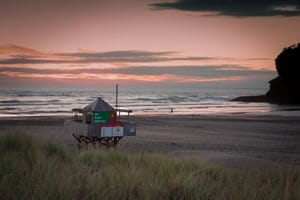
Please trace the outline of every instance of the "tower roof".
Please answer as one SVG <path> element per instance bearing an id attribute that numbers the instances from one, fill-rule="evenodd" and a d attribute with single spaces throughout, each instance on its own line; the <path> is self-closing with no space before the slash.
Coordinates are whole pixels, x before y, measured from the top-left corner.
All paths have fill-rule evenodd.
<path id="1" fill-rule="evenodd" d="M 101 98 L 99 96 L 98 98 L 83 109 L 86 112 L 90 112 L 88 111 L 95 112 L 111 112 L 116 110 Z"/>

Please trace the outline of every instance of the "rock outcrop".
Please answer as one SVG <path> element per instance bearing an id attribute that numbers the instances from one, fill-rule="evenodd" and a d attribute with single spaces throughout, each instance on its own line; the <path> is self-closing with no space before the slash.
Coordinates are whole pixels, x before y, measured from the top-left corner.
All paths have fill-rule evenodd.
<path id="1" fill-rule="evenodd" d="M 278 73 L 278 77 L 269 81 L 270 87 L 269 91 L 265 95 L 255 96 L 246 96 L 240 97 L 233 99 L 233 101 L 254 102 L 266 102 L 282 104 L 300 104 L 300 42 L 299 44 L 291 46 L 287 48 L 283 49 L 283 51 L 279 54 L 275 60 L 276 68 Z"/>

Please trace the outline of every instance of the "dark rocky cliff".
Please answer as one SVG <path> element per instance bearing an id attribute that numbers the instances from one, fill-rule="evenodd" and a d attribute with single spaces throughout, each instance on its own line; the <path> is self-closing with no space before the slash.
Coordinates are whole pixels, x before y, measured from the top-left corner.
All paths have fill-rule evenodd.
<path id="1" fill-rule="evenodd" d="M 287 48 L 283 49 L 283 51 L 279 54 L 275 60 L 276 68 L 279 76 L 269 81 L 270 87 L 269 91 L 265 95 L 255 96 L 244 96 L 233 99 L 233 101 L 254 102 L 266 102 L 282 104 L 300 104 L 300 42 L 299 44 L 291 46 Z"/>

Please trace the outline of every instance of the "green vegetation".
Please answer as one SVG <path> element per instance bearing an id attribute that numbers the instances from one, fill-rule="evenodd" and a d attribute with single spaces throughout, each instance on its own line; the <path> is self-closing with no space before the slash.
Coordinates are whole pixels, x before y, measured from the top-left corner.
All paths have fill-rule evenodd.
<path id="1" fill-rule="evenodd" d="M 294 169 L 252 170 L 241 170 L 207 166 L 195 161 L 178 160 L 156 155 L 122 153 L 116 150 L 105 151 L 101 150 L 89 150 L 71 153 L 65 150 L 64 147 L 53 142 L 47 142 L 35 141 L 28 135 L 13 133 L 0 137 L 0 199 L 126 199 L 273 199 L 300 199 L 300 173 Z"/>

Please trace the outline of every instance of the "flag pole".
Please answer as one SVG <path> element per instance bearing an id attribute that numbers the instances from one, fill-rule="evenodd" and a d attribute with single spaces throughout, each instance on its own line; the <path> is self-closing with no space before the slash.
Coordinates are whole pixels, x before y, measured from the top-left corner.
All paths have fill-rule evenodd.
<path id="1" fill-rule="evenodd" d="M 116 84 L 116 109 L 118 109 L 118 84 Z"/>

